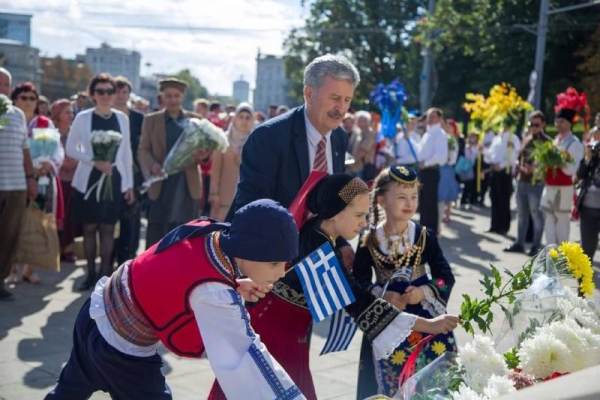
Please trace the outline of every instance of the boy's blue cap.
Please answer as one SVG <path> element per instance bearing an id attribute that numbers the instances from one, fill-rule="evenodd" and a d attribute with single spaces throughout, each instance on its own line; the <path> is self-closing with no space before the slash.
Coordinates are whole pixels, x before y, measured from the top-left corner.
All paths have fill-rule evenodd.
<path id="1" fill-rule="evenodd" d="M 239 209 L 235 214 L 229 230 L 222 232 L 220 240 L 221 248 L 228 257 L 235 257 L 246 260 L 264 262 L 283 262 L 295 259 L 299 252 L 299 235 L 295 221 L 289 211 L 277 202 L 269 199 L 259 199 Z"/>

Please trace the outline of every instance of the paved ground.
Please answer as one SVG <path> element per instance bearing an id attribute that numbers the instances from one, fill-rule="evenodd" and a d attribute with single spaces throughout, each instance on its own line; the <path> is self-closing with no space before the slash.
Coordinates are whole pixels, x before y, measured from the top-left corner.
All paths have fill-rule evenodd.
<path id="1" fill-rule="evenodd" d="M 42 273 L 44 283 L 38 286 L 20 283 L 13 288 L 17 300 L 9 303 L 0 303 L 0 399 L 12 400 L 39 399 L 52 387 L 69 355 L 74 318 L 89 293 L 82 294 L 74 290 L 82 280 L 84 272 L 79 263 L 77 267 L 64 264 L 60 274 Z M 484 233 L 489 227 L 489 209 L 465 211 L 455 210 L 452 221 L 443 228 L 441 244 L 452 266 L 457 281 L 449 306 L 449 312 L 458 312 L 462 293 L 479 294 L 478 280 L 489 271 L 489 263 L 515 270 L 527 259 L 524 255 L 503 253 L 502 248 L 511 243 L 513 238 Z M 311 365 L 319 399 L 355 399 L 357 368 L 359 354 L 360 334 L 356 337 L 347 352 L 319 357 L 318 353 L 325 341 L 326 329 L 318 326 L 313 341 Z M 207 360 L 187 360 L 164 354 L 165 373 L 175 399 L 205 399 L 213 380 L 213 375 Z M 572 240 L 579 240 L 579 226 L 572 223 Z M 465 332 L 458 330 L 457 337 L 459 344 L 465 343 L 468 337 Z M 109 398 L 104 393 L 97 393 L 91 398 L 98 399 Z M 513 220 L 511 235 L 515 234 L 516 224 Z M 600 273 L 599 264 L 595 263 L 596 272 Z M 596 279 L 596 285 L 600 287 L 600 280 Z"/>

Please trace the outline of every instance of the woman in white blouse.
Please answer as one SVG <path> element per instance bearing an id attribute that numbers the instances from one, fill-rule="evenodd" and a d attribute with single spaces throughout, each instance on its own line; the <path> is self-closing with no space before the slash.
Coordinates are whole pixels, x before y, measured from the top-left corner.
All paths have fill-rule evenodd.
<path id="1" fill-rule="evenodd" d="M 93 288 L 98 278 L 105 275 L 109 277 L 113 270 L 111 263 L 114 244 L 114 229 L 120 214 L 120 210 L 123 199 L 130 204 L 134 202 L 133 186 L 132 153 L 130 143 L 129 120 L 125 114 L 111 107 L 115 90 L 113 78 L 108 74 L 99 74 L 92 78 L 89 87 L 89 92 L 95 104 L 94 108 L 78 113 L 69 132 L 66 145 L 67 155 L 79 161 L 71 184 L 77 191 L 75 219 L 83 225 L 84 251 L 87 262 L 87 279 L 80 285 L 79 290 L 88 290 Z M 113 161 L 95 161 L 90 132 L 97 130 L 121 132 L 122 137 Z M 111 175 L 113 197 L 111 201 L 98 195 L 102 189 L 102 185 L 108 182 L 103 175 Z M 95 266 L 97 233 L 100 233 L 100 245 L 101 267 L 97 275 Z"/>

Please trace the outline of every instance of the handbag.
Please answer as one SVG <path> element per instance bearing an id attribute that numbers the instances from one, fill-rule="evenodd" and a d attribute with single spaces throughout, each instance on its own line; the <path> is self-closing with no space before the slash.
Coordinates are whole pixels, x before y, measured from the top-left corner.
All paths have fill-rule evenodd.
<path id="1" fill-rule="evenodd" d="M 50 270 L 56 272 L 60 272 L 60 248 L 55 216 L 51 213 L 45 213 L 39 208 L 35 202 L 31 201 L 28 205 L 26 209 L 18 242 L 15 259 L 18 264 L 26 264 Z"/>
<path id="2" fill-rule="evenodd" d="M 460 156 L 454 168 L 455 173 L 457 174 L 462 182 L 470 181 L 470 180 L 474 179 L 474 172 L 473 170 L 474 164 L 467 160 L 464 156 Z"/>

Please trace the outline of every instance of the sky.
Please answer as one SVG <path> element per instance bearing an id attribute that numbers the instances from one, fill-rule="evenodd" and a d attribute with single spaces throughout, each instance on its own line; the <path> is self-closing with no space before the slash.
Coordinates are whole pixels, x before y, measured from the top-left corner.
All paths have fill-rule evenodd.
<path id="1" fill-rule="evenodd" d="M 84 54 L 87 47 L 99 47 L 104 41 L 111 46 L 135 50 L 141 53 L 141 75 L 146 76 L 155 73 L 175 73 L 188 67 L 211 94 L 232 95 L 232 82 L 243 76 L 254 87 L 257 53 L 283 55 L 282 43 L 290 29 L 302 26 L 308 12 L 307 6 L 302 7 L 300 0 L 61 0 L 0 0 L 0 11 L 32 14 L 32 46 L 38 48 L 41 56 L 72 58 L 77 54 Z"/>

